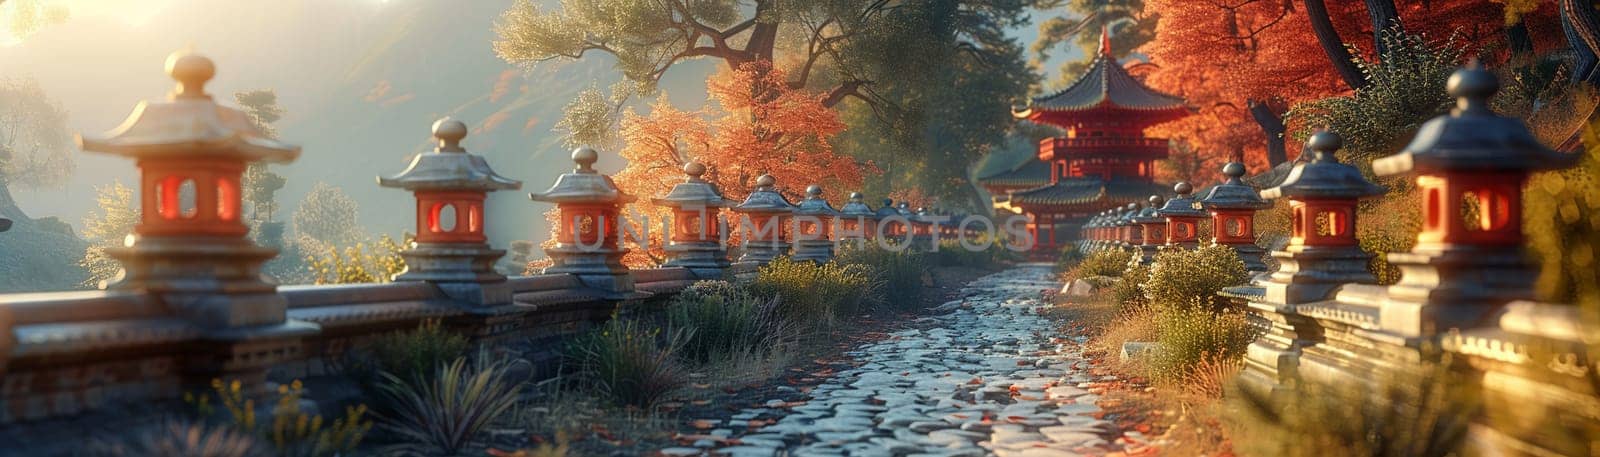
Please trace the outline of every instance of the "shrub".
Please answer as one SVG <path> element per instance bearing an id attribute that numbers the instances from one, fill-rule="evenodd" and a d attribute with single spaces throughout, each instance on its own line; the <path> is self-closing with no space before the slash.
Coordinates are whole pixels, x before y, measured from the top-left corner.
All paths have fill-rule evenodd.
<path id="1" fill-rule="evenodd" d="M 368 348 L 371 356 L 371 366 L 363 368 L 373 371 L 391 374 L 402 379 L 418 377 L 427 377 L 439 372 L 440 368 L 465 354 L 469 346 L 468 340 L 463 336 L 444 328 L 437 319 L 424 320 L 415 330 L 397 331 L 379 336 Z M 376 373 L 371 377 L 376 380 Z"/>
<path id="2" fill-rule="evenodd" d="M 1133 251 L 1121 249 L 1106 249 L 1091 253 L 1080 262 L 1064 276 L 1064 279 L 1082 279 L 1099 276 L 1114 277 L 1121 276 L 1133 257 Z"/>
<path id="3" fill-rule="evenodd" d="M 1077 249 L 1075 245 L 1068 245 L 1063 247 L 1057 258 L 1055 265 L 1055 271 L 1059 273 L 1065 273 L 1071 270 L 1084 260 L 1086 256 L 1083 251 Z"/>
<path id="4" fill-rule="evenodd" d="M 996 268 L 1008 258 L 1006 254 L 1010 252 L 998 244 L 992 244 L 985 250 L 970 250 L 965 247 L 957 240 L 944 240 L 939 243 L 938 251 L 926 253 L 934 265 L 941 266 L 964 266 L 977 268 L 990 269 Z M 968 242 L 982 244 L 979 240 L 972 240 Z"/>
<path id="5" fill-rule="evenodd" d="M 1248 274 L 1242 261 L 1231 247 L 1220 245 L 1210 245 L 1194 249 L 1164 249 L 1159 253 L 1150 269 L 1148 280 L 1144 284 L 1144 290 L 1152 305 L 1163 310 L 1176 306 L 1185 306 L 1191 303 L 1200 303 L 1212 309 L 1222 309 L 1228 305 L 1228 301 L 1217 294 L 1222 288 L 1244 284 L 1248 279 Z"/>
<path id="6" fill-rule="evenodd" d="M 505 364 L 493 363 L 477 367 L 469 367 L 464 357 L 459 357 L 447 365 L 440 367 L 435 375 L 426 377 L 419 376 L 404 380 L 389 373 L 384 373 L 381 388 L 393 409 L 383 415 L 383 428 L 409 441 L 409 446 L 416 446 L 447 455 L 454 455 L 472 446 L 480 432 L 516 404 L 521 383 L 507 380 Z"/>
<path id="7" fill-rule="evenodd" d="M 376 241 L 370 243 L 359 243 L 342 248 L 306 238 L 300 241 L 302 251 L 307 253 L 306 261 L 314 276 L 315 284 L 389 283 L 392 277 L 404 271 L 406 267 L 404 259 L 398 254 L 414 240 L 412 236 L 406 234 L 400 242 L 387 235 L 383 235 Z"/>
<path id="8" fill-rule="evenodd" d="M 834 262 L 823 264 L 778 258 L 761 268 L 751 287 L 759 295 L 778 298 L 780 315 L 791 323 L 827 324 L 840 314 L 853 314 L 886 301 L 879 284 L 873 280 L 867 268 L 862 265 L 847 265 Z"/>
<path id="9" fill-rule="evenodd" d="M 604 325 L 577 337 L 568 348 L 566 355 L 568 362 L 576 368 L 579 377 L 589 382 L 596 393 L 614 403 L 643 408 L 652 406 L 667 394 L 687 384 L 687 375 L 675 357 L 690 337 L 687 330 L 681 329 L 666 332 L 631 320 L 614 317 Z"/>
<path id="10" fill-rule="evenodd" d="M 1479 383 L 1451 370 L 1447 362 L 1427 364 L 1407 371 L 1377 373 L 1373 382 L 1350 382 L 1335 386 L 1303 382 L 1300 393 L 1285 398 L 1286 404 L 1262 397 L 1245 388 L 1230 388 L 1227 402 L 1241 414 L 1233 414 L 1227 424 L 1233 436 L 1249 436 L 1249 440 L 1233 440 L 1241 455 L 1267 455 L 1293 457 L 1350 456 L 1456 456 L 1482 403 L 1477 390 Z"/>
<path id="11" fill-rule="evenodd" d="M 142 457 L 153 456 L 176 457 L 267 457 L 273 455 L 270 449 L 262 444 L 252 435 L 230 427 L 186 422 L 168 422 L 144 430 L 124 441 L 117 442 L 99 441 L 86 448 L 84 455 L 90 457 Z"/>
<path id="12" fill-rule="evenodd" d="M 842 250 L 834 261 L 844 265 L 860 265 L 868 270 L 874 283 L 881 285 L 886 295 L 892 294 L 884 304 L 891 309 L 904 309 L 921 305 L 926 284 L 931 281 L 930 273 L 923 255 L 910 251 L 891 251 L 875 246 L 864 248 Z"/>
<path id="13" fill-rule="evenodd" d="M 1230 361 L 1242 356 L 1246 348 L 1259 335 L 1259 330 L 1249 322 L 1243 313 L 1233 311 L 1213 312 L 1207 303 L 1196 301 L 1188 305 L 1163 309 L 1156 313 L 1157 340 L 1159 347 L 1150 361 L 1152 377 L 1168 381 L 1179 381 L 1189 376 L 1204 362 Z"/>
<path id="14" fill-rule="evenodd" d="M 682 330 L 686 336 L 680 356 L 686 359 L 704 363 L 717 359 L 743 353 L 762 353 L 782 345 L 788 332 L 785 324 L 778 315 L 775 300 L 761 298 L 740 287 L 724 281 L 700 281 L 690 286 L 672 300 L 665 312 L 669 328 Z"/>
<path id="15" fill-rule="evenodd" d="M 254 400 L 247 399 L 239 381 L 225 382 L 215 378 L 212 382 L 212 395 L 184 394 L 184 400 L 195 407 L 200 416 L 209 417 L 214 413 L 213 397 L 226 410 L 228 424 L 235 429 L 261 438 L 272 445 L 276 455 L 313 457 L 338 455 L 356 449 L 373 424 L 364 418 L 368 408 L 364 405 L 347 407 L 344 416 L 327 425 L 321 415 L 310 415 L 301 409 L 301 402 L 304 392 L 303 385 L 297 380 L 288 385 L 280 385 L 277 392 L 278 398 L 271 412 L 272 420 L 270 427 L 264 427 L 258 422 Z"/>
<path id="16" fill-rule="evenodd" d="M 1123 309 L 1129 309 L 1142 307 L 1149 304 L 1142 287 L 1150 275 L 1150 268 L 1146 266 L 1133 266 L 1121 271 L 1120 276 L 1112 286 L 1110 290 L 1110 297 Z"/>

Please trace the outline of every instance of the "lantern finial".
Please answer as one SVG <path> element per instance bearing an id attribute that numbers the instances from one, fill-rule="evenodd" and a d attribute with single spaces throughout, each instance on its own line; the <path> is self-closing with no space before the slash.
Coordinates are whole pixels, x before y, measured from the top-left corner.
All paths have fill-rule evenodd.
<path id="1" fill-rule="evenodd" d="M 1181 181 L 1174 185 L 1174 191 L 1181 196 L 1187 196 L 1193 192 L 1193 188 L 1191 184 L 1186 181 Z"/>
<path id="2" fill-rule="evenodd" d="M 755 183 L 757 187 L 771 187 L 775 185 L 775 178 L 768 174 L 763 174 L 757 178 L 756 183 Z"/>
<path id="3" fill-rule="evenodd" d="M 809 196 L 814 197 L 819 197 L 823 191 L 820 185 L 813 184 L 807 187 L 806 192 Z"/>
<path id="4" fill-rule="evenodd" d="M 442 152 L 465 152 L 465 149 L 461 147 L 460 143 L 468 133 L 468 127 L 462 122 L 449 117 L 439 119 L 432 125 L 432 134 L 440 142 L 435 151 Z"/>
<path id="5" fill-rule="evenodd" d="M 1447 81 L 1447 90 L 1449 94 L 1457 99 L 1456 113 L 1471 112 L 1475 113 L 1482 112 L 1488 109 L 1488 99 L 1494 95 L 1499 89 L 1498 79 L 1484 67 L 1475 57 L 1463 68 L 1454 72 Z"/>
<path id="6" fill-rule="evenodd" d="M 1315 161 L 1337 161 L 1336 153 L 1343 145 L 1342 137 L 1337 134 L 1330 131 L 1319 131 L 1311 136 L 1307 142 L 1307 146 L 1317 154 L 1313 157 Z"/>
<path id="7" fill-rule="evenodd" d="M 215 65 L 210 59 L 196 54 L 192 54 L 185 51 L 179 51 L 170 55 L 166 62 L 166 72 L 179 83 L 172 95 L 172 99 L 189 98 L 210 98 L 204 91 L 204 86 L 215 74 Z"/>
<path id="8" fill-rule="evenodd" d="M 1164 203 L 1165 199 L 1158 195 L 1152 195 L 1148 198 L 1148 202 L 1150 203 L 1149 207 L 1153 208 L 1160 207 Z"/>
<path id="9" fill-rule="evenodd" d="M 1228 183 L 1232 184 L 1240 181 L 1246 172 L 1244 164 L 1237 162 L 1229 162 L 1223 167 L 1222 172 L 1224 175 L 1228 177 Z"/>
<path id="10" fill-rule="evenodd" d="M 684 173 L 690 177 L 690 181 L 698 181 L 705 172 L 706 170 L 705 166 L 698 162 L 692 161 L 685 164 L 683 168 Z"/>
<path id="11" fill-rule="evenodd" d="M 592 166 L 598 159 L 598 153 L 593 148 L 586 146 L 581 146 L 573 151 L 570 158 L 579 166 L 575 171 L 582 173 L 596 173 Z"/>

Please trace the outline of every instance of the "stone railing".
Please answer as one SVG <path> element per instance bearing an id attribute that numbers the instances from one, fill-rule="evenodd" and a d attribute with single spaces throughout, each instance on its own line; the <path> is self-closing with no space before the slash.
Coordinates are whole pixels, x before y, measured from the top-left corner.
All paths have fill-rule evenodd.
<path id="1" fill-rule="evenodd" d="M 1337 160 L 1342 139 L 1331 131 L 1314 134 L 1308 142 L 1311 159 L 1297 166 L 1280 186 L 1257 192 L 1239 180 L 1245 167 L 1233 162 L 1223 169 L 1228 178 L 1197 204 L 1210 212 L 1214 243 L 1233 246 L 1255 276 L 1249 285 L 1223 290 L 1266 331 L 1247 350 L 1241 381 L 1248 392 L 1280 402 L 1304 397 L 1308 386 L 1368 389 L 1377 401 L 1393 401 L 1391 388 L 1374 384 L 1427 366 L 1444 367 L 1446 374 L 1419 382 L 1463 382 L 1482 403 L 1465 442 L 1475 454 L 1592 456 L 1600 452 L 1600 370 L 1594 348 L 1600 347 L 1600 328 L 1575 305 L 1532 302 L 1536 270 L 1523 251 L 1522 187 L 1532 172 L 1570 167 L 1578 158 L 1541 147 L 1523 123 L 1491 112 L 1487 101 L 1499 87 L 1493 74 L 1475 67 L 1457 71 L 1447 85 L 1458 102 L 1451 114 L 1429 121 L 1403 152 L 1374 161 L 1371 168 L 1380 176 L 1414 175 L 1424 224 L 1413 251 L 1388 254 L 1387 261 L 1403 272 L 1397 285 L 1379 285 L 1367 268 L 1371 255 L 1360 249 L 1356 233 L 1357 201 L 1384 194 L 1387 190 L 1367 180 L 1358 169 Z M 1090 219 L 1083 229 L 1083 250 L 1140 249 L 1135 261 L 1149 262 L 1156 245 L 1179 245 L 1163 238 L 1178 233 L 1184 220 L 1153 196 L 1150 207 L 1113 209 Z M 1271 253 L 1279 268 L 1267 272 L 1251 221 L 1255 211 L 1269 207 L 1272 199 L 1287 199 L 1292 219 L 1288 245 Z"/>
<path id="2" fill-rule="evenodd" d="M 592 167 L 599 154 L 585 147 L 572 153 L 577 167 L 531 198 L 554 204 L 560 215 L 556 246 L 545 250 L 555 264 L 536 276 L 504 277 L 490 267 L 504 252 L 487 245 L 485 196 L 488 192 L 521 188 L 521 182 L 498 175 L 482 157 L 467 152 L 460 143 L 469 131 L 464 123 L 444 118 L 432 127 L 438 148 L 416 156 L 406 171 L 378 179 L 380 185 L 410 191 L 416 200 L 416 240 L 401 253 L 408 267 L 388 284 L 277 286 L 262 279 L 259 266 L 277 253 L 250 243 L 241 216 L 240 182 L 244 168 L 253 161 L 288 162 L 299 156 L 299 148 L 262 135 L 243 112 L 215 103 L 203 88 L 215 72 L 212 62 L 196 55 L 174 54 L 167 67 L 178 86 L 167 100 L 143 103 L 123 125 L 103 138 L 81 138 L 83 150 L 128 156 L 139 163 L 141 218 L 127 247 L 108 250 L 123 266 L 123 274 L 100 291 L 0 295 L 0 423 L 16 423 L 103 410 L 110 406 L 177 398 L 184 392 L 202 390 L 214 379 L 240 380 L 251 391 L 273 378 L 313 376 L 337 371 L 342 354 L 380 335 L 434 320 L 482 345 L 512 340 L 547 349 L 544 359 L 553 362 L 561 339 L 617 314 L 650 306 L 702 279 L 751 279 L 763 263 L 794 250 L 797 259 L 827 262 L 839 242 L 880 237 L 929 244 L 958 231 L 922 214 L 866 206 L 857 193 L 841 211 L 831 208 L 814 185 L 798 208 L 784 198 L 768 175 L 742 204 L 725 200 L 716 187 L 698 178 L 706 167 L 692 163 L 684 168 L 688 179 L 654 202 L 673 211 L 677 224 L 662 248 L 667 260 L 661 268 L 631 269 L 622 264 L 621 209 L 634 200 Z M 745 239 L 741 261 L 731 261 L 723 234 L 734 223 L 718 217 L 723 207 L 757 225 L 774 221 L 778 229 Z"/>

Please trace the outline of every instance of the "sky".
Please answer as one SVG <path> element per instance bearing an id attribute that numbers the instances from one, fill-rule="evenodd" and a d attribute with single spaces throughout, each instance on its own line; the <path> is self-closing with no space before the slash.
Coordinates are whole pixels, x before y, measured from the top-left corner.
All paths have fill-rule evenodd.
<path id="1" fill-rule="evenodd" d="M 172 85 L 161 68 L 168 53 L 188 48 L 214 59 L 219 72 L 207 90 L 228 104 L 234 91 L 274 88 L 287 115 L 276 125 L 282 139 L 305 148 L 300 161 L 277 169 L 290 182 L 278 196 L 283 221 L 318 181 L 338 186 L 361 204 L 359 221 L 375 234 L 410 230 L 411 199 L 400 191 L 376 187 L 374 176 L 399 172 L 411 156 L 429 146 L 427 127 L 438 117 L 452 115 L 476 127 L 465 146 L 486 157 L 501 174 L 524 181 L 522 192 L 501 192 L 491 197 L 490 241 L 501 246 L 513 239 L 543 239 L 543 205 L 527 201 L 526 192 L 542 190 L 571 165 L 552 127 L 564 104 L 588 85 L 606 86 L 620 77 L 605 58 L 525 69 L 506 64 L 492 54 L 493 22 L 514 0 L 9 0 L 0 6 L 0 78 L 33 78 L 69 112 L 69 129 L 93 136 L 119 125 L 139 100 L 163 98 Z M 118 157 L 78 153 L 75 173 L 60 189 L 12 189 L 24 211 L 34 218 L 54 216 L 78 228 L 94 207 L 94 188 L 116 181 L 134 184 L 134 164 Z M 662 84 L 675 104 L 691 108 L 705 102 L 704 76 L 715 67 L 708 60 L 675 67 Z M 67 18 L 21 40 L 12 35 L 6 13 L 25 1 L 66 8 Z M 1024 45 L 1031 44 L 1037 29 L 1031 25 L 1014 30 Z M 1052 73 L 1068 55 L 1058 53 L 1040 67 Z M 614 170 L 622 164 L 603 158 L 600 168 Z M 1041 20 L 1059 13 L 1039 12 L 1033 19 Z"/>

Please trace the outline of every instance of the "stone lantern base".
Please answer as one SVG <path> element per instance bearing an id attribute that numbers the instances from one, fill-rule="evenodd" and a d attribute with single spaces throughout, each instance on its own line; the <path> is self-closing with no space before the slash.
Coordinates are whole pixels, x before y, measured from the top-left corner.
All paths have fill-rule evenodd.
<path id="1" fill-rule="evenodd" d="M 776 258 L 788 254 L 790 249 L 789 243 L 782 242 L 762 241 L 757 241 L 751 240 L 743 243 L 742 248 L 744 252 L 739 260 L 742 262 L 757 262 L 764 265 Z"/>
<path id="2" fill-rule="evenodd" d="M 400 252 L 400 256 L 406 261 L 406 270 L 394 276 L 393 281 L 426 281 L 432 283 L 451 298 L 483 306 L 511 303 L 512 292 L 505 282 L 506 278 L 493 270 L 493 263 L 504 255 L 505 251 L 494 249 L 483 243 L 414 243 L 409 249 Z"/>
<path id="3" fill-rule="evenodd" d="M 800 240 L 795 242 L 795 247 L 792 258 L 797 261 L 809 261 L 817 263 L 824 263 L 828 262 L 833 258 L 835 245 L 832 241 L 824 240 Z"/>
<path id="4" fill-rule="evenodd" d="M 555 264 L 543 270 L 543 274 L 571 274 L 578 277 L 586 286 L 610 293 L 614 299 L 628 299 L 636 296 L 633 277 L 621 261 L 624 251 L 617 249 L 586 249 L 565 245 L 545 250 Z"/>
<path id="5" fill-rule="evenodd" d="M 724 274 L 731 264 L 726 251 L 718 241 L 693 241 L 691 242 L 671 242 L 664 247 L 668 260 L 661 265 L 665 267 L 679 267 L 689 269 L 698 279 L 707 280 L 717 280 L 724 279 Z"/>
<path id="6" fill-rule="evenodd" d="M 109 289 L 141 291 L 149 294 L 176 316 L 200 330 L 199 343 L 194 345 L 184 363 L 186 382 L 196 386 L 205 386 L 213 379 L 239 380 L 247 385 L 260 386 L 267 367 L 301 357 L 300 337 L 318 332 L 316 324 L 287 319 L 285 299 L 276 292 L 276 285 L 263 281 L 260 265 L 275 255 L 275 250 L 257 246 L 242 238 L 190 236 L 186 237 L 137 237 L 131 246 L 108 249 L 107 253 L 123 264 L 123 272 L 105 286 Z"/>

